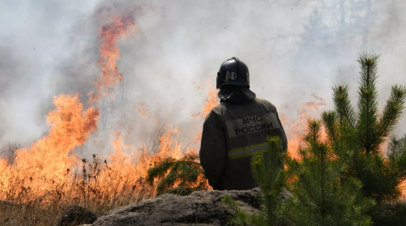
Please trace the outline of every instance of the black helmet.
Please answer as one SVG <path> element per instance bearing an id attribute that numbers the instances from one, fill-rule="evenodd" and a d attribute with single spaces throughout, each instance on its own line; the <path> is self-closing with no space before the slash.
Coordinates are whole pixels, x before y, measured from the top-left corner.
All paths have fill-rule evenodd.
<path id="1" fill-rule="evenodd" d="M 217 75 L 217 81 L 216 88 L 219 89 L 224 85 L 241 86 L 249 87 L 250 86 L 249 75 L 249 71 L 247 66 L 244 62 L 240 61 L 237 57 L 232 57 L 234 58 L 229 59 L 222 63 L 222 64 Z"/>

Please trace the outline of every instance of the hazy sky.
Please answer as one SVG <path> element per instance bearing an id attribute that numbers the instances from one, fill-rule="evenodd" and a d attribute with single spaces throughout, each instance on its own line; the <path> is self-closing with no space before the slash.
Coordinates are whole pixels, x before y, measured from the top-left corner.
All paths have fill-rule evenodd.
<path id="1" fill-rule="evenodd" d="M 98 32 L 101 25 L 110 21 L 109 17 L 129 13 L 134 15 L 137 30 L 132 36 L 118 42 L 121 54 L 118 66 L 123 75 L 122 83 L 115 89 L 116 99 L 106 99 L 102 105 L 102 115 L 98 133 L 93 135 L 88 145 L 82 149 L 90 152 L 107 153 L 109 142 L 99 144 L 114 131 L 126 133 L 126 142 L 135 145 L 145 139 L 147 133 L 152 132 L 165 122 L 172 126 L 179 126 L 181 140 L 187 142 L 191 135 L 201 130 L 202 119 L 190 117 L 202 109 L 206 96 L 206 81 L 213 81 L 221 62 L 236 55 L 249 66 L 251 77 L 251 88 L 260 97 L 269 100 L 278 108 L 279 113 L 294 121 L 299 116 L 301 104 L 323 98 L 326 104 L 321 110 L 332 109 L 331 96 L 331 86 L 344 83 L 350 85 L 354 107 L 357 100 L 356 96 L 359 74 L 357 57 L 364 52 L 380 54 L 378 87 L 380 109 L 382 109 L 389 94 L 391 85 L 397 84 L 406 85 L 406 28 L 406 1 L 338 0 L 323 1 L 277 0 L 270 1 L 232 0 L 227 1 L 149 0 L 68 1 L 56 0 L 1 0 L 0 7 L 0 144 L 17 143 L 25 146 L 48 133 L 45 117 L 53 107 L 52 98 L 63 93 L 67 94 L 82 93 L 82 101 L 86 101 L 86 94 L 94 90 L 92 83 L 101 75 L 98 59 L 98 50 L 100 43 Z M 143 102 L 152 116 L 158 119 L 158 124 L 139 114 L 136 107 Z M 406 113 L 395 131 L 399 134 L 406 133 Z M 201 89 L 196 89 L 196 84 L 202 84 Z M 94 144 L 98 144 L 96 152 Z"/>

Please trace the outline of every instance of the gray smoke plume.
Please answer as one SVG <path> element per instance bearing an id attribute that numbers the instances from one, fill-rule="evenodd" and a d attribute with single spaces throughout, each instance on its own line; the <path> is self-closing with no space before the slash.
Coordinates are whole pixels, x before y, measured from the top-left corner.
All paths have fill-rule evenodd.
<path id="1" fill-rule="evenodd" d="M 301 104 L 322 98 L 326 104 L 321 110 L 332 109 L 331 88 L 339 84 L 349 84 L 354 105 L 355 105 L 359 74 L 357 59 L 359 55 L 365 52 L 380 54 L 378 87 L 380 110 L 389 96 L 391 84 L 406 85 L 405 73 L 406 31 L 405 1 L 351 0 L 311 1 L 286 0 L 250 1 L 237 0 L 219 1 L 153 0 L 65 1 L 5 1 L 0 2 L 0 27 L 5 28 L 0 30 L 0 118 L 3 122 L 0 126 L 0 146 L 9 142 L 27 145 L 47 133 L 44 115 L 53 108 L 52 98 L 63 93 L 68 94 L 80 93 L 82 102 L 87 103 L 87 94 L 95 90 L 93 84 L 101 76 L 98 51 L 100 44 L 99 30 L 102 24 L 111 22 L 110 17 L 130 12 L 134 17 L 137 28 L 133 35 L 118 41 L 121 57 L 117 64 L 124 80 L 114 89 L 115 98 L 105 98 L 100 105 L 102 113 L 98 131 L 79 152 L 105 154 L 111 152 L 112 132 L 121 132 L 125 134 L 127 144 L 138 145 L 165 123 L 169 127 L 179 126 L 179 139 L 186 144 L 194 138 L 190 135 L 201 130 L 203 119 L 190 117 L 202 110 L 207 93 L 205 83 L 211 80 L 214 87 L 216 73 L 221 63 L 232 56 L 237 56 L 249 66 L 251 77 L 251 87 L 258 97 L 266 99 L 273 103 L 281 114 L 292 120 L 298 119 Z M 147 110 L 158 122 L 141 115 L 137 109 L 140 103 L 144 103 Z M 406 118 L 405 113 L 395 132 L 400 135 L 406 133 Z"/>

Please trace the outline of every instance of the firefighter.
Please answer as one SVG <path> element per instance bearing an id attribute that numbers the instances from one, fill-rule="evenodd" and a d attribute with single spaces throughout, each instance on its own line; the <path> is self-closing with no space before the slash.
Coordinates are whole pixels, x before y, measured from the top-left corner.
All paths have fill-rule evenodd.
<path id="1" fill-rule="evenodd" d="M 267 147 L 266 140 L 268 136 L 278 136 L 282 141 L 282 147 L 283 151 L 287 151 L 287 139 L 276 109 L 274 105 L 267 101 L 262 99 L 256 98 L 256 94 L 250 90 L 250 75 L 247 65 L 236 57 L 234 57 L 223 62 L 217 75 L 216 89 L 220 89 L 218 95 L 221 103 L 217 106 L 213 108 L 204 121 L 200 152 L 200 161 L 211 186 L 216 190 L 244 190 L 253 188 L 258 186 L 253 177 L 250 165 L 252 157 L 255 153 L 263 152 Z"/>

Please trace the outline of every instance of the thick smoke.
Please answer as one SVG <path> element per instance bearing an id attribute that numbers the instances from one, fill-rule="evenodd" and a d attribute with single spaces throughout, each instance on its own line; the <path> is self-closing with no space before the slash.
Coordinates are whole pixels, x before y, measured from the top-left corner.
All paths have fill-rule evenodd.
<path id="1" fill-rule="evenodd" d="M 107 153 L 112 151 L 108 141 L 112 139 L 112 132 L 126 133 L 126 143 L 137 146 L 164 123 L 170 127 L 179 126 L 181 142 L 187 143 L 194 139 L 190 134 L 201 130 L 202 119 L 190 117 L 202 109 L 207 94 L 206 85 L 214 85 L 215 75 L 221 63 L 232 56 L 237 56 L 249 66 L 251 74 L 251 87 L 257 96 L 268 100 L 277 106 L 279 113 L 293 120 L 298 117 L 300 105 L 322 97 L 326 103 L 325 110 L 332 109 L 331 88 L 338 84 L 350 84 L 352 99 L 355 106 L 359 74 L 357 59 L 360 53 L 367 52 L 380 54 L 378 87 L 380 109 L 382 109 L 389 94 L 391 85 L 397 84 L 406 85 L 405 72 L 406 32 L 404 28 L 406 17 L 403 12 L 406 4 L 403 0 L 391 1 L 352 0 L 312 1 L 283 0 L 265 1 L 189 1 L 141 0 L 85 1 L 53 2 L 26 0 L 24 4 L 7 1 L 0 4 L 0 25 L 9 29 L 0 30 L 0 102 L 1 108 L 0 145 L 20 142 L 25 145 L 46 133 L 45 116 L 49 110 L 53 108 L 52 97 L 64 93 L 68 94 L 81 93 L 83 103 L 87 103 L 87 94 L 95 90 L 93 84 L 101 74 L 98 63 L 99 29 L 102 24 L 109 22 L 109 17 L 127 13 L 134 14 L 137 29 L 133 35 L 118 42 L 121 54 L 118 66 L 123 78 L 122 83 L 115 88 L 115 98 L 105 98 L 101 104 L 102 116 L 97 134 L 93 135 L 89 143 L 81 149 L 81 153 Z M 151 117 L 157 118 L 158 123 L 140 114 L 136 108 L 143 102 Z M 397 135 L 406 133 L 406 118 L 405 113 L 396 130 Z"/>

